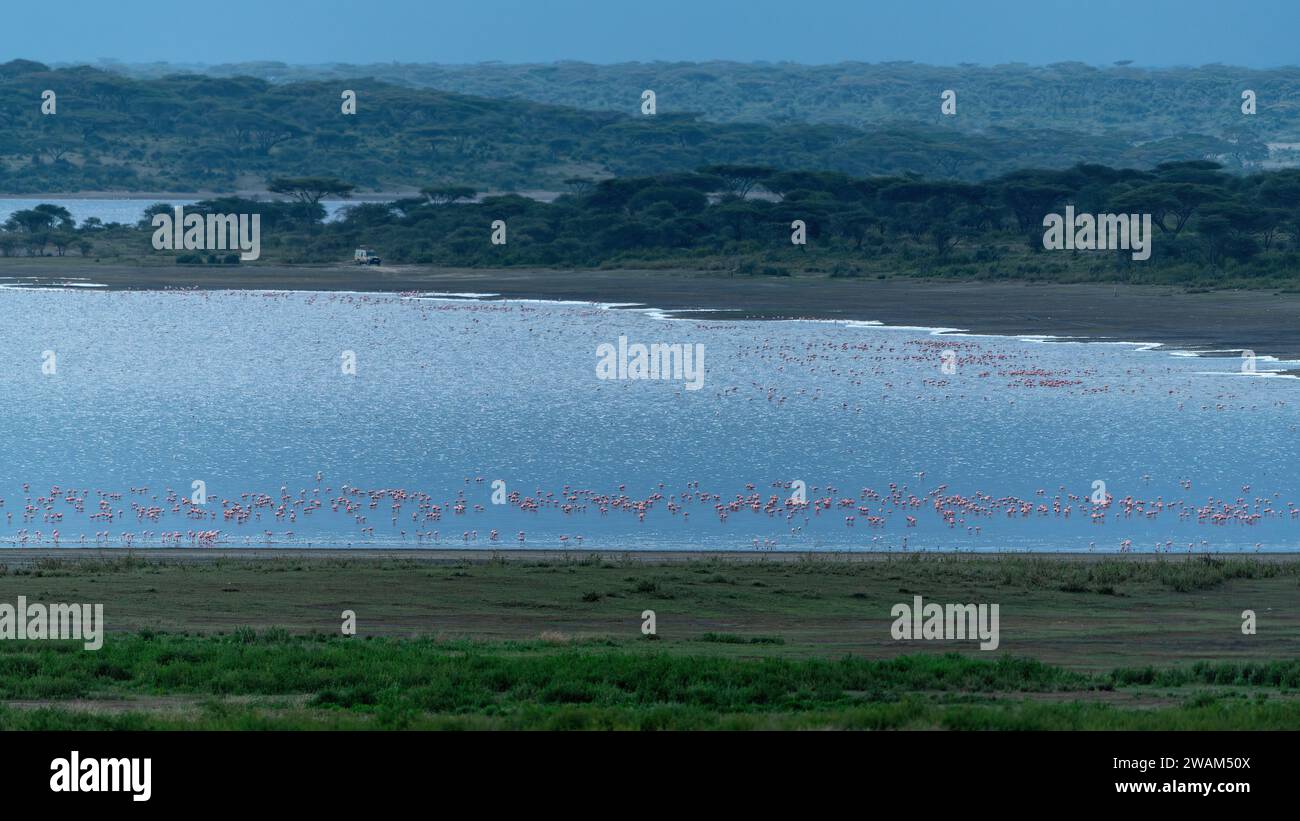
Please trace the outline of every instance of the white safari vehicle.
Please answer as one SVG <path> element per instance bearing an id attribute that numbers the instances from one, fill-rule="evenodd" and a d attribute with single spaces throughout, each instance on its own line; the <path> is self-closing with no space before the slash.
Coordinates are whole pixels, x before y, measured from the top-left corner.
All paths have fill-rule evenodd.
<path id="1" fill-rule="evenodd" d="M 381 259 L 371 251 L 366 249 L 357 249 L 354 254 L 354 263 L 360 265 L 381 265 Z"/>

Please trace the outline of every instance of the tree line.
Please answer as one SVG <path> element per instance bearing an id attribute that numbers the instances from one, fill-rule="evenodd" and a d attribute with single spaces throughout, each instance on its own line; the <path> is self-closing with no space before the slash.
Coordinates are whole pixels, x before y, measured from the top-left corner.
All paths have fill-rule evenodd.
<path id="1" fill-rule="evenodd" d="M 322 199 L 350 196 L 353 184 L 333 178 L 276 178 L 269 185 L 288 198 L 274 202 L 222 196 L 186 208 L 193 213 L 261 213 L 265 258 L 285 262 L 333 262 L 349 259 L 356 247 L 373 248 L 388 262 L 458 266 L 624 267 L 657 266 L 713 269 L 740 275 L 927 276 L 1166 282 L 1213 286 L 1295 287 L 1300 278 L 1300 170 L 1282 170 L 1243 176 L 1229 173 L 1217 163 L 1202 160 L 1167 163 L 1147 171 L 1083 163 L 1068 169 L 1018 170 L 984 182 L 933 180 L 913 175 L 856 177 L 833 171 L 781 171 L 766 166 L 718 164 L 688 172 L 608 179 L 568 178 L 567 193 L 548 203 L 512 194 L 484 196 L 469 185 L 428 185 L 412 198 L 352 204 L 337 220 L 326 221 Z M 1135 262 L 1127 252 L 1048 251 L 1043 248 L 1044 217 L 1069 205 L 1084 213 L 1152 214 L 1152 258 Z M 38 246 L 42 231 L 67 232 L 71 228 L 46 205 L 38 217 L 15 213 L 0 234 L 19 247 Z M 172 209 L 160 202 L 148 208 L 137 226 L 76 225 L 76 236 L 120 237 L 138 252 L 146 252 L 152 214 Z M 491 225 L 503 221 L 505 243 L 491 243 Z M 806 243 L 793 243 L 796 220 Z"/>

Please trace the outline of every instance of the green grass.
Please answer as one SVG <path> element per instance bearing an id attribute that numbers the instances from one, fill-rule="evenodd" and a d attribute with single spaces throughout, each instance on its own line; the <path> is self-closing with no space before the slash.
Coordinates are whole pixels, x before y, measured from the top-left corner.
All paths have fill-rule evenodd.
<path id="1" fill-rule="evenodd" d="M 87 713 L 65 709 L 16 710 L 0 706 L 0 728 L 7 730 L 341 730 L 719 730 L 728 731 L 781 730 L 1057 730 L 1265 730 L 1294 729 L 1300 725 L 1300 706 L 1294 703 L 1182 705 L 1160 711 L 1119 709 L 1105 705 L 1016 703 L 989 705 L 944 705 L 910 697 L 899 702 L 795 713 L 719 713 L 700 708 L 672 706 L 647 710 L 569 706 L 550 709 L 535 707 L 510 715 L 421 715 L 391 711 L 374 715 L 308 710 L 268 711 L 256 708 L 208 704 L 194 716 L 178 717 L 146 713 L 111 715 Z"/>
<path id="2" fill-rule="evenodd" d="M 1253 674 L 1234 664 L 1200 665 L 1186 672 L 1088 674 L 1018 658 L 977 659 L 956 654 L 898 657 L 890 660 L 742 658 L 667 653 L 646 642 L 589 641 L 559 645 L 542 641 L 489 643 L 424 639 L 371 639 L 240 632 L 225 636 L 137 635 L 116 637 L 96 653 L 83 652 L 76 643 L 8 642 L 0 645 L 0 700 L 25 706 L 0 706 L 0 729 L 346 729 L 350 728 L 577 729 L 803 729 L 820 728 L 1073 729 L 1294 728 L 1300 725 L 1300 698 L 1294 698 L 1300 660 L 1275 663 Z M 1170 688 L 1191 682 L 1228 686 L 1179 692 Z"/>
<path id="3" fill-rule="evenodd" d="M 935 556 L 646 563 L 612 555 L 566 560 L 281 559 L 159 563 L 117 556 L 90 560 L 48 560 L 0 569 L 0 600 L 104 602 L 108 632 L 102 650 L 86 653 L 79 643 L 0 641 L 0 728 L 699 728 L 1030 728 L 1163 729 L 1300 728 L 1300 661 L 1293 660 L 1300 619 L 1293 616 L 1300 566 L 1294 559 L 1176 557 L 1079 559 Z M 1001 603 L 1001 643 L 998 651 L 980 652 L 974 642 L 901 642 L 890 639 L 890 607 L 915 595 L 931 601 Z M 1259 635 L 1242 636 L 1240 614 L 1247 607 L 1259 613 Z M 340 636 L 340 612 L 355 609 L 359 636 Z M 656 611 L 657 641 L 641 635 L 641 612 Z"/>
<path id="4" fill-rule="evenodd" d="M 662 650 L 697 653 L 705 640 L 711 655 L 760 655 L 790 658 L 835 658 L 846 654 L 885 658 L 901 654 L 976 650 L 962 646 L 889 641 L 890 607 L 920 594 L 930 601 L 1000 603 L 1003 652 L 1094 672 L 1120 667 L 1168 667 L 1203 659 L 1259 663 L 1289 655 L 1300 638 L 1300 616 L 1292 606 L 1300 589 L 1300 560 L 1196 557 L 1061 559 L 1026 557 L 923 556 L 647 563 L 615 555 L 553 561 L 524 560 L 436 563 L 421 560 L 321 559 L 218 560 L 210 564 L 149 562 L 110 554 L 88 562 L 54 558 L 0 572 L 0 601 L 103 601 L 109 631 L 218 632 L 280 628 L 290 633 L 338 633 L 342 610 L 355 610 L 361 636 L 435 636 L 497 641 L 538 639 L 544 632 L 564 638 L 640 638 L 641 612 L 655 610 Z M 1249 607 L 1260 615 L 1259 635 L 1242 636 L 1240 613 Z"/>
<path id="5" fill-rule="evenodd" d="M 308 636 L 240 631 L 228 636 L 116 636 L 96 652 L 85 652 L 77 642 L 6 642 L 0 645 L 0 699 L 87 698 L 116 694 L 277 695 L 315 693 L 315 702 L 349 707 L 395 700 L 431 711 L 461 711 L 530 703 L 587 703 L 608 706 L 641 706 L 663 702 L 693 704 L 728 710 L 838 704 L 848 691 L 877 694 L 915 690 L 1049 690 L 1085 688 L 1091 679 L 1078 673 L 1011 656 L 985 661 L 957 655 L 905 657 L 880 661 L 859 658 L 823 659 L 738 658 L 670 653 L 640 642 L 591 641 L 560 645 L 544 641 L 488 643 L 438 640 Z"/>
<path id="6" fill-rule="evenodd" d="M 1153 685 L 1167 687 L 1179 687 L 1198 684 L 1211 685 L 1255 686 L 1293 689 L 1300 688 L 1300 661 L 1292 659 L 1281 661 L 1273 661 L 1265 663 L 1197 662 L 1188 667 L 1168 669 L 1145 668 L 1116 670 L 1112 676 L 1115 683 Z"/>

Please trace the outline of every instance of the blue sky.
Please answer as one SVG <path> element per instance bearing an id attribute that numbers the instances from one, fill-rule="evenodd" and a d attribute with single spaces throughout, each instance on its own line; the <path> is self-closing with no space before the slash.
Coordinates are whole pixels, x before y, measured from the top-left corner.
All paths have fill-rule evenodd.
<path id="1" fill-rule="evenodd" d="M 1287 0 L 794 0 L 348 0 L 62 0 L 56 4 L 7 3 L 0 29 L 0 58 L 22 57 L 50 62 L 86 61 L 107 57 L 133 62 L 167 61 L 211 63 L 271 59 L 294 63 L 333 62 L 534 62 L 569 59 L 599 62 L 726 59 L 805 62 L 912 60 L 934 64 L 1023 62 L 1037 64 L 1074 60 L 1103 65 L 1123 58 L 1154 66 L 1214 63 L 1267 67 L 1300 64 L 1300 1 Z"/>

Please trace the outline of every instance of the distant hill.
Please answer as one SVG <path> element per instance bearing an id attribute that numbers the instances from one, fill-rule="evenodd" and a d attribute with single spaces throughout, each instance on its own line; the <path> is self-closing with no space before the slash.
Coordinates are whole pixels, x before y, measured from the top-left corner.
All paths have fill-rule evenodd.
<path id="1" fill-rule="evenodd" d="M 921 122 L 973 131 L 1001 128 L 1063 130 L 1095 135 L 1120 134 L 1135 140 L 1161 139 L 1191 133 L 1268 142 L 1300 142 L 1300 67 L 1258 70 L 1221 65 L 1152 69 L 1126 65 L 1098 67 L 1072 62 L 1045 66 L 1009 65 L 944 67 L 905 62 L 814 65 L 733 62 L 588 64 L 584 63 L 443 65 L 399 64 L 292 66 L 274 61 L 191 68 L 215 76 L 253 76 L 279 83 L 364 76 L 398 84 L 496 98 L 514 98 L 585 109 L 635 113 L 642 89 L 654 89 L 664 112 L 694 111 L 711 122 L 808 123 L 868 127 L 901 122 Z M 137 77 L 161 76 L 178 70 L 165 64 L 114 65 L 112 69 Z M 958 116 L 944 119 L 939 112 L 939 95 L 947 88 L 958 92 Z M 1253 117 L 1241 114 L 1241 91 L 1256 91 L 1259 111 Z"/>
<path id="2" fill-rule="evenodd" d="M 966 133 L 954 124 L 960 117 L 858 128 L 847 124 L 717 122 L 677 107 L 667 86 L 657 115 L 585 110 L 518 99 L 506 100 L 396 84 L 364 77 L 296 82 L 190 73 L 140 79 L 86 66 L 56 69 L 19 59 L 0 66 L 0 191 L 45 193 L 82 190 L 237 190 L 260 186 L 269 176 L 330 175 L 370 190 L 409 190 L 432 184 L 464 184 L 492 190 L 562 189 L 565 180 L 671 173 L 713 164 L 753 164 L 781 170 L 818 169 L 857 176 L 919 174 L 934 178 L 985 179 L 1023 167 L 1066 168 L 1082 161 L 1145 169 L 1166 161 L 1215 157 L 1237 167 L 1260 158 L 1262 145 L 1182 132 L 1160 140 L 1138 141 L 1118 133 L 1089 134 L 1040 127 L 990 128 L 980 133 Z M 340 112 L 342 89 L 358 92 L 357 115 L 348 117 Z M 41 94 L 47 89 L 56 92 L 57 113 L 41 114 Z"/>

